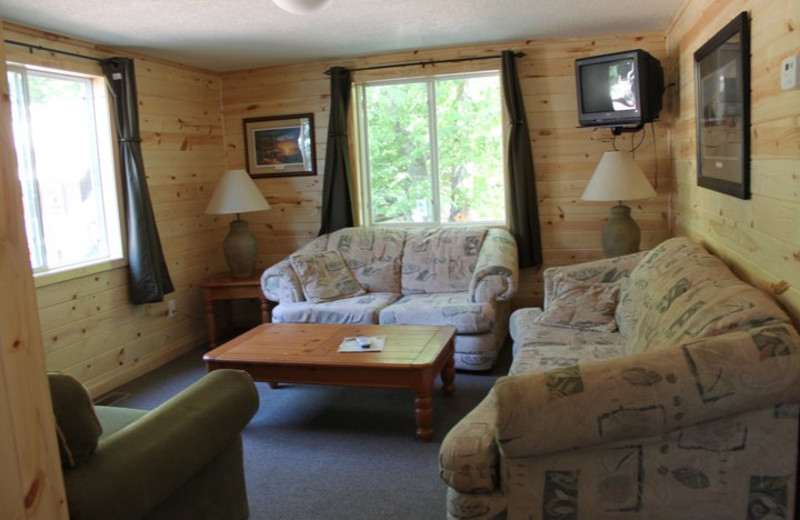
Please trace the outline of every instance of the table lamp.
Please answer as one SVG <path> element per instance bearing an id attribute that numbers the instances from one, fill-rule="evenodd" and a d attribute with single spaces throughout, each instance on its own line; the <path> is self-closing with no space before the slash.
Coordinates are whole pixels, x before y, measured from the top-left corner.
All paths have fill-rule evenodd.
<path id="1" fill-rule="evenodd" d="M 236 214 L 236 219 L 230 222 L 230 230 L 224 241 L 224 254 L 232 277 L 236 279 L 248 278 L 254 275 L 257 262 L 258 253 L 256 240 L 249 230 L 249 223 L 238 216 L 242 213 L 271 209 L 269 205 L 260 191 L 246 171 L 242 170 L 228 170 L 224 174 L 214 192 L 205 212 L 209 214 Z"/>
<path id="2" fill-rule="evenodd" d="M 588 201 L 619 201 L 619 204 L 611 208 L 609 221 L 604 225 L 602 232 L 602 245 L 604 253 L 607 258 L 638 252 L 640 241 L 640 229 L 631 216 L 631 208 L 622 204 L 622 201 L 638 200 L 652 198 L 657 195 L 639 167 L 628 152 L 612 151 L 604 154 L 594 172 L 580 199 Z"/>

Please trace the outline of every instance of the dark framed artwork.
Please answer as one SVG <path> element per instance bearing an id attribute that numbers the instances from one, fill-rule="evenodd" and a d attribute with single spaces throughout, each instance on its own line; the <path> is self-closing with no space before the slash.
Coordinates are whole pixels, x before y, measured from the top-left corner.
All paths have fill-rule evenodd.
<path id="1" fill-rule="evenodd" d="M 750 199 L 750 45 L 748 13 L 743 11 L 694 53 L 695 70 L 697 138 L 697 169 L 698 185 L 743 199 Z"/>
<path id="2" fill-rule="evenodd" d="M 243 119 L 247 171 L 252 177 L 259 178 L 310 175 L 316 175 L 316 168 L 314 148 L 314 128 L 313 113 Z"/>

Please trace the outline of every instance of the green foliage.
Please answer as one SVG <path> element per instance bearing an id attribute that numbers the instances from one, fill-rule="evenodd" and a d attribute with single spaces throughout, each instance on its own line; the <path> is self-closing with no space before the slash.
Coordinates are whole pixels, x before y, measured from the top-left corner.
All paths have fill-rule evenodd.
<path id="1" fill-rule="evenodd" d="M 368 154 L 373 222 L 441 222 L 504 220 L 504 203 L 501 102 L 498 76 L 467 78 L 440 78 L 435 80 L 384 85 L 367 86 L 365 90 Z M 439 215 L 434 215 L 437 185 L 438 189 Z M 429 114 L 435 110 L 435 123 L 430 125 Z M 434 142 L 438 143 L 438 150 L 431 150 Z"/>

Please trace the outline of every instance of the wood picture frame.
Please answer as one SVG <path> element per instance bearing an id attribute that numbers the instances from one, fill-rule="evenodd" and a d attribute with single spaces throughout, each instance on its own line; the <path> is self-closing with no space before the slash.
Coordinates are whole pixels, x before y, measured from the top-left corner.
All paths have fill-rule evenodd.
<path id="1" fill-rule="evenodd" d="M 697 180 L 699 186 L 744 199 L 750 199 L 750 37 L 748 13 L 743 11 L 694 53 L 696 98 Z"/>
<path id="2" fill-rule="evenodd" d="M 249 118 L 243 120 L 247 172 L 254 178 L 264 178 L 294 176 L 316 175 L 316 163 L 313 113 L 280 116 Z"/>

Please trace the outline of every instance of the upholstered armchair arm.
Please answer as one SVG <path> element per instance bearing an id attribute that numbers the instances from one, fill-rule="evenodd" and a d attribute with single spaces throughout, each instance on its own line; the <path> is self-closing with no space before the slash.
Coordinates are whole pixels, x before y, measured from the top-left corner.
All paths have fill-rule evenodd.
<path id="1" fill-rule="evenodd" d="M 196 473 L 225 449 L 238 441 L 241 432 L 258 408 L 258 396 L 250 376 L 244 372 L 232 370 L 219 370 L 210 373 L 188 388 L 133 423 L 101 440 L 96 451 L 83 465 L 69 471 L 64 480 L 71 510 L 81 512 L 80 518 L 127 520 L 143 518 L 190 480 Z"/>
<path id="2" fill-rule="evenodd" d="M 652 436 L 727 416 L 786 403 L 800 403 L 800 342 L 796 331 L 788 324 L 776 323 L 758 328 L 733 332 L 651 352 L 572 366 L 539 373 L 501 378 L 495 386 L 497 438 L 503 455 L 512 458 L 525 457 L 571 449 Z"/>
<path id="3" fill-rule="evenodd" d="M 491 389 L 486 397 L 451 429 L 443 440 L 439 453 L 440 477 L 452 488 L 462 493 L 489 493 L 497 487 L 499 452 L 495 437 L 494 421 L 495 413 L 495 403 L 494 394 Z"/>
<path id="4" fill-rule="evenodd" d="M 517 292 L 519 274 L 517 244 L 512 235 L 507 230 L 496 228 L 489 228 L 487 232 L 469 286 L 469 297 L 471 302 L 492 302 L 498 300 L 508 300 Z"/>
<path id="5" fill-rule="evenodd" d="M 605 283 L 615 282 L 628 275 L 644 256 L 646 252 L 637 252 L 629 255 L 574 264 L 566 266 L 558 266 L 545 269 L 543 273 L 544 289 L 544 308 L 547 309 L 554 296 L 553 291 L 554 284 L 553 280 L 556 275 L 562 273 L 583 282 L 596 283 L 600 282 Z"/>

